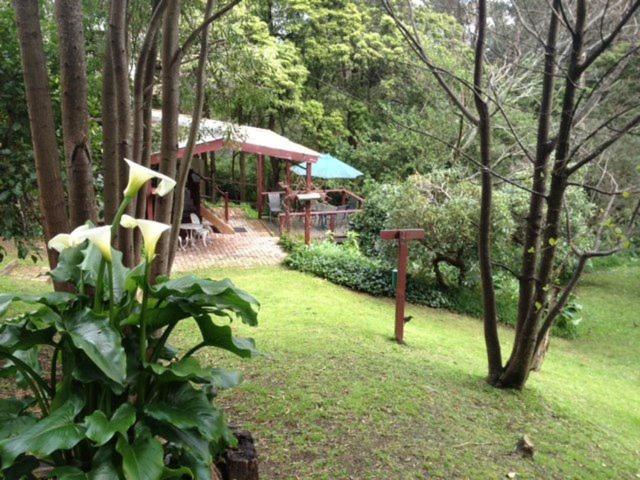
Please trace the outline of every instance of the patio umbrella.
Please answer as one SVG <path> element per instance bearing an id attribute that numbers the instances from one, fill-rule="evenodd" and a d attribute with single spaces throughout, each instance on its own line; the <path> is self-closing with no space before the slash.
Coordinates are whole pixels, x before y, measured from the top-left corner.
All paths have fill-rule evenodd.
<path id="1" fill-rule="evenodd" d="M 312 177 L 327 179 L 352 179 L 363 175 L 363 173 L 329 154 L 322 154 L 319 158 L 317 162 L 313 164 L 311 172 L 312 172 Z M 293 172 L 301 176 L 306 175 L 306 165 L 299 164 L 292 167 Z"/>

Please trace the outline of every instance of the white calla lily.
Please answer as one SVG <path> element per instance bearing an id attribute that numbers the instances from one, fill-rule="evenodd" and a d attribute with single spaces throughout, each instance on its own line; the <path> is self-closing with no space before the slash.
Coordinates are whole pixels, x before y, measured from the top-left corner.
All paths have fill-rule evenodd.
<path id="1" fill-rule="evenodd" d="M 160 180 L 155 193 L 160 196 L 164 196 L 172 190 L 176 186 L 176 181 L 169 177 L 125 158 L 125 162 L 129 165 L 129 174 L 127 187 L 125 188 L 124 193 L 125 197 L 133 198 L 144 184 L 152 178 L 156 178 Z"/>
<path id="2" fill-rule="evenodd" d="M 120 225 L 126 228 L 135 228 L 136 226 L 140 229 L 143 239 L 147 261 L 151 261 L 155 253 L 157 243 L 163 233 L 171 228 L 170 225 L 150 220 L 140 219 L 136 219 L 126 214 L 121 217 Z"/>
<path id="3" fill-rule="evenodd" d="M 90 227 L 86 225 L 82 225 L 73 230 L 71 233 L 64 233 L 58 234 L 49 240 L 48 245 L 49 248 L 55 250 L 60 253 L 65 249 L 76 246 L 83 242 L 86 238 L 81 237 L 81 233 L 89 229 Z"/>
<path id="4" fill-rule="evenodd" d="M 109 262 L 112 260 L 111 243 L 111 226 L 103 226 L 88 229 L 79 233 L 79 237 L 83 239 L 87 239 L 97 247 L 102 254 L 103 258 Z"/>

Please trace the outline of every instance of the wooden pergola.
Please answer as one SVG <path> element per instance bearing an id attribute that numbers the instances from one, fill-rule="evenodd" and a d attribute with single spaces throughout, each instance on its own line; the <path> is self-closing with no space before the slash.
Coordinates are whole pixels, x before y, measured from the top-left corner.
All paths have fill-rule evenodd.
<path id="1" fill-rule="evenodd" d="M 202 118 L 200 122 L 198 139 L 194 149 L 194 155 L 223 150 L 230 150 L 257 155 L 256 170 L 257 210 L 261 216 L 264 203 L 265 190 L 264 185 L 264 157 L 268 156 L 285 162 L 285 192 L 291 192 L 291 169 L 292 163 L 305 164 L 306 168 L 305 183 L 305 191 L 298 196 L 299 200 L 305 204 L 305 242 L 310 243 L 311 217 L 311 199 L 317 198 L 319 192 L 314 191 L 312 179 L 312 165 L 321 157 L 320 153 L 274 132 L 272 130 L 249 126 L 239 125 L 217 120 Z M 192 120 L 189 115 L 179 115 L 179 127 L 190 127 Z M 183 141 L 178 145 L 177 158 L 181 159 L 185 154 L 187 149 L 187 142 Z M 162 118 L 161 110 L 152 110 L 152 123 L 159 123 Z M 151 157 L 151 164 L 157 166 L 160 162 L 160 153 L 154 153 Z"/>

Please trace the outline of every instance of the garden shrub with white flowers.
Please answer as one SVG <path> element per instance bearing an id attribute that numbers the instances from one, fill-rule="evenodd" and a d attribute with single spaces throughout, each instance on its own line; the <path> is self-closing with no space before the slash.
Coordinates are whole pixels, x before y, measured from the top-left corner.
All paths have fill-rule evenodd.
<path id="1" fill-rule="evenodd" d="M 190 276 L 176 279 L 159 278 L 152 286 L 149 281 L 149 267 L 152 262 L 157 241 L 170 226 L 124 215 L 124 211 L 141 187 L 154 176 L 160 179 L 157 194 L 166 195 L 175 185 L 174 180 L 129 161 L 129 182 L 113 225 L 103 227 L 81 226 L 69 234 L 56 235 L 48 245 L 60 252 L 59 264 L 50 274 L 53 280 L 74 285 L 75 293 L 53 292 L 41 295 L 0 295 L 0 317 L 6 317 L 14 302 L 31 307 L 27 313 L 3 319 L 0 325 L 0 376 L 15 376 L 17 384 L 30 392 L 25 398 L 0 398 L 0 479 L 36 478 L 40 470 L 57 479 L 109 479 L 150 480 L 169 478 L 211 479 L 211 465 L 224 449 L 236 442 L 214 400 L 217 390 L 239 384 L 238 373 L 201 365 L 193 355 L 204 347 L 216 347 L 247 358 L 257 353 L 253 340 L 234 337 L 229 323 L 235 318 L 256 326 L 258 301 L 226 280 L 217 281 Z M 143 261 L 132 270 L 123 266 L 121 253 L 111 246 L 118 225 L 140 229 L 144 242 Z M 168 344 L 172 331 L 181 321 L 195 322 L 200 334 L 192 348 L 181 354 Z"/>

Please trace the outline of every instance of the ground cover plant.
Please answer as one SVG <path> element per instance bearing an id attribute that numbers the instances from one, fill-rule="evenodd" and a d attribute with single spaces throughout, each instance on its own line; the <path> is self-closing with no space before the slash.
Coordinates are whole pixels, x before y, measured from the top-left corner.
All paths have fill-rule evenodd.
<path id="1" fill-rule="evenodd" d="M 482 479 L 505 478 L 509 472 L 517 473 L 516 479 L 634 479 L 639 472 L 640 418 L 636 404 L 640 394 L 638 373 L 640 330 L 637 326 L 640 284 L 640 268 L 636 265 L 588 274 L 578 292 L 584 306 L 579 338 L 572 340 L 555 339 L 542 370 L 532 374 L 528 388 L 520 392 L 498 392 L 484 383 L 484 352 L 480 339 L 482 328 L 479 320 L 431 308 L 410 305 L 406 313 L 414 317 L 406 327 L 407 346 L 401 347 L 392 342 L 394 301 L 365 295 L 298 272 L 277 268 L 201 271 L 200 276 L 224 277 L 233 273 L 237 286 L 250 289 L 262 302 L 259 328 L 239 324 L 236 335 L 254 335 L 263 355 L 248 363 L 218 350 L 204 350 L 196 356 L 205 367 L 223 364 L 242 372 L 245 381 L 237 388 L 221 392 L 216 401 L 235 422 L 253 431 L 260 456 L 261 477 L 268 479 L 426 479 Z M 186 322 L 175 329 L 173 344 L 183 352 L 188 349 L 198 328 Z M 47 288 L 42 282 L 22 282 L 0 277 L 0 286 L 5 292 L 26 288 L 34 294 Z M 535 445 L 534 459 L 523 459 L 514 453 L 517 440 L 526 433 Z"/>
<path id="2" fill-rule="evenodd" d="M 235 386 L 241 381 L 237 372 L 202 365 L 193 355 L 205 347 L 220 348 L 246 358 L 256 353 L 254 341 L 234 337 L 227 321 L 237 318 L 250 325 L 257 324 L 257 301 L 227 280 L 217 281 L 190 276 L 175 279 L 150 277 L 157 242 L 170 226 L 150 220 L 138 220 L 123 213 L 140 188 L 154 176 L 160 180 L 157 190 L 160 196 L 171 191 L 175 181 L 132 163 L 129 181 L 113 225 L 100 227 L 81 226 L 69 234 L 56 235 L 48 246 L 60 252 L 57 266 L 50 274 L 59 291 L 44 289 L 37 293 L 25 293 L 23 286 L 0 296 L 0 376 L 12 379 L 29 393 L 0 399 L 0 477 L 5 479 L 40 478 L 47 475 L 60 479 L 99 478 L 137 480 L 156 480 L 162 478 L 212 479 L 212 464 L 226 447 L 235 445 L 237 441 L 227 425 L 223 413 L 213 402 L 218 390 Z M 122 264 L 122 253 L 111 246 L 117 226 L 139 228 L 144 244 L 143 261 L 131 270 Z M 167 342 L 178 324 L 192 320 L 198 331 L 187 351 L 180 354 Z"/>

